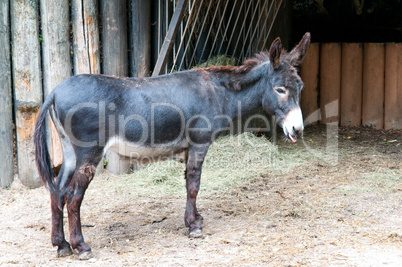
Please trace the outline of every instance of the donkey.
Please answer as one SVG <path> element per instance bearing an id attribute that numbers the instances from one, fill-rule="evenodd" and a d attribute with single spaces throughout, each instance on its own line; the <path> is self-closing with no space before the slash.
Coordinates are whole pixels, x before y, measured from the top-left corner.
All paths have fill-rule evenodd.
<path id="1" fill-rule="evenodd" d="M 68 78 L 57 86 L 47 97 L 37 119 L 34 138 L 36 162 L 42 183 L 50 191 L 52 219 L 51 241 L 53 245 L 58 247 L 57 252 L 59 257 L 71 255 L 76 248 L 79 259 L 87 259 L 91 257 L 91 249 L 84 241 L 81 228 L 80 207 L 86 190 L 94 176 L 95 170 L 106 150 L 113 150 L 126 159 L 136 160 L 149 159 L 156 160 L 181 153 L 185 155 L 185 174 L 187 193 L 187 201 L 184 218 L 190 236 L 196 237 L 202 234 L 201 222 L 203 218 L 197 210 L 196 200 L 200 187 L 201 168 L 210 144 L 220 136 L 228 134 L 233 121 L 254 113 L 262 106 L 268 114 L 275 115 L 287 138 L 294 142 L 303 135 L 303 121 L 299 103 L 303 83 L 295 67 L 301 63 L 310 42 L 310 34 L 306 33 L 297 46 L 289 54 L 283 49 L 279 38 L 274 40 L 268 52 L 263 52 L 246 61 L 240 67 L 226 66 L 201 68 L 164 75 L 152 78 L 122 78 L 100 75 L 80 75 Z M 60 138 L 63 154 L 63 161 L 59 174 L 55 177 L 50 158 L 46 138 L 46 115 L 48 111 Z M 70 244 L 66 241 L 63 228 L 63 207 L 67 206 L 70 234 Z M 237 109 L 241 104 L 241 112 Z"/>

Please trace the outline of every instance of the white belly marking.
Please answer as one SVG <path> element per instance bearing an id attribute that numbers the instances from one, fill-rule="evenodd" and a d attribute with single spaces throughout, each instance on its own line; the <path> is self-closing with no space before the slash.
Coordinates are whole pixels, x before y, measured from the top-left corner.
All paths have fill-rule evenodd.
<path id="1" fill-rule="evenodd" d="M 169 145 L 160 144 L 152 146 L 148 146 L 142 145 L 136 143 L 132 143 L 119 137 L 111 137 L 108 141 L 104 149 L 104 153 L 108 150 L 115 152 L 120 155 L 134 161 L 144 161 L 151 162 L 161 160 L 166 160 L 172 158 L 176 155 L 181 152 L 187 148 L 187 144 L 185 141 L 175 144 L 167 144 Z"/>

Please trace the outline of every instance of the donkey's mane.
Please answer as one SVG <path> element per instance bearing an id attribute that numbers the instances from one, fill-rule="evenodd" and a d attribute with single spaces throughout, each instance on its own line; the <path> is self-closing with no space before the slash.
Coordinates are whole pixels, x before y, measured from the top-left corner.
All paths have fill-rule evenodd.
<path id="1" fill-rule="evenodd" d="M 204 68 L 199 68 L 193 69 L 200 72 L 204 78 L 209 79 L 211 74 L 218 75 L 220 84 L 224 85 L 228 89 L 234 91 L 240 91 L 248 85 L 253 83 L 259 79 L 263 73 L 261 70 L 255 73 L 250 72 L 255 68 L 265 63 L 270 61 L 268 52 L 261 52 L 257 54 L 252 58 L 248 59 L 247 58 L 241 66 L 212 66 Z"/>
<path id="2" fill-rule="evenodd" d="M 268 61 L 269 61 L 269 54 L 266 50 L 257 54 L 252 58 L 248 59 L 245 60 L 242 65 L 238 66 L 210 66 L 210 67 L 195 69 L 197 70 L 201 70 L 213 73 L 226 73 L 241 74 L 245 74 L 249 72 L 255 67 L 259 65 Z"/>

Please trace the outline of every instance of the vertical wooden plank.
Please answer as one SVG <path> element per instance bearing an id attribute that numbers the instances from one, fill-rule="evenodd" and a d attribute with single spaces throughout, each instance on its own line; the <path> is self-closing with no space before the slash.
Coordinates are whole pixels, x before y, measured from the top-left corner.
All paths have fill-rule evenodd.
<path id="1" fill-rule="evenodd" d="M 319 122 L 319 102 L 318 98 L 319 76 L 319 59 L 320 43 L 311 43 L 308 49 L 302 64 L 301 66 L 300 75 L 304 83 L 304 88 L 301 93 L 301 107 L 305 124 L 310 124 Z"/>
<path id="2" fill-rule="evenodd" d="M 151 23 L 150 19 L 151 9 L 151 2 L 148 0 L 131 0 L 132 14 L 132 19 L 131 23 L 132 27 L 131 59 L 131 71 L 130 76 L 135 77 L 146 77 L 150 75 L 151 37 Z"/>
<path id="3" fill-rule="evenodd" d="M 46 97 L 51 91 L 52 89 L 62 81 L 71 76 L 70 44 L 69 25 L 69 0 L 40 0 L 41 13 L 41 17 L 43 41 L 42 45 L 43 55 L 43 63 L 44 67 L 43 71 L 44 81 L 44 90 Z"/>
<path id="4" fill-rule="evenodd" d="M 402 61 L 402 43 L 387 43 L 385 47 L 385 86 L 384 109 L 384 129 L 402 129 Z"/>
<path id="5" fill-rule="evenodd" d="M 98 8 L 98 0 L 72 0 L 71 3 L 72 12 L 71 13 L 72 17 L 73 39 L 73 67 L 74 75 L 86 73 L 99 74 L 100 72 L 100 60 L 99 37 Z"/>
<path id="6" fill-rule="evenodd" d="M 101 0 L 102 33 L 103 63 L 103 72 L 108 75 L 123 76 L 128 76 L 128 62 L 127 25 L 127 0 L 121 0 L 115 1 L 113 0 Z M 109 150 L 106 154 L 106 158 L 108 162 L 107 166 L 107 170 L 115 174 L 130 173 L 130 164 L 120 159 L 119 155 Z"/>
<path id="7" fill-rule="evenodd" d="M 8 1 L 0 1 L 0 152 L 0 187 L 5 188 L 12 184 L 14 177 L 13 146 L 12 107 L 11 75 L 10 52 L 10 22 L 9 13 L 10 7 Z"/>
<path id="8" fill-rule="evenodd" d="M 357 126 L 361 125 L 362 90 L 363 76 L 363 45 L 358 43 L 344 43 L 342 46 L 342 50 L 341 95 L 341 126 Z"/>
<path id="9" fill-rule="evenodd" d="M 383 43 L 364 43 L 364 55 L 363 78 L 363 88 L 362 111 L 362 125 L 378 129 L 382 129 L 384 124 L 383 116 L 384 112 L 383 105 L 384 107 L 384 73 L 385 49 Z"/>
<path id="10" fill-rule="evenodd" d="M 325 43 L 321 45 L 320 54 L 320 97 L 321 123 L 334 123 L 339 122 L 340 104 L 341 71 L 341 45 L 338 43 Z"/>
<path id="11" fill-rule="evenodd" d="M 39 41 L 38 0 L 30 1 L 16 0 L 11 2 L 12 59 L 16 117 L 16 127 L 18 167 L 19 178 L 23 184 L 31 188 L 35 188 L 41 186 L 35 163 L 33 138 L 36 119 L 38 115 L 42 100 L 41 62 Z"/>
<path id="12" fill-rule="evenodd" d="M 83 74 L 101 74 L 100 47 L 99 22 L 98 20 L 99 12 L 98 0 L 71 0 L 71 13 L 73 36 L 73 71 L 74 75 Z M 97 168 L 96 174 L 104 171 L 104 163 L 102 159 Z"/>
<path id="13" fill-rule="evenodd" d="M 43 67 L 43 77 L 44 93 L 46 97 L 53 89 L 53 88 L 72 74 L 71 67 L 69 13 L 69 0 L 41 0 L 40 3 L 41 21 L 41 25 L 43 40 L 42 45 Z M 62 152 L 60 143 L 57 132 L 50 121 L 51 142 L 50 145 L 50 152 L 53 163 L 56 166 L 62 164 Z"/>
<path id="14" fill-rule="evenodd" d="M 123 76 L 128 76 L 128 54 L 127 31 L 127 0 L 119 0 L 115 1 L 111 0 L 101 0 L 102 33 L 103 63 L 103 72 L 108 75 Z"/>

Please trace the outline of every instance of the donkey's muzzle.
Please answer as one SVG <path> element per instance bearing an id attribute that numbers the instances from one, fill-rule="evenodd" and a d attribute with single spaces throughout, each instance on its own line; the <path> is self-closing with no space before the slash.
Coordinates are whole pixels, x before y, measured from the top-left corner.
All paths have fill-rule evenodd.
<path id="1" fill-rule="evenodd" d="M 292 141 L 293 142 L 295 142 L 302 137 L 303 132 L 304 131 L 300 130 L 293 128 L 293 131 L 289 132 L 285 127 L 284 129 L 286 137 Z"/>
<path id="2" fill-rule="evenodd" d="M 283 125 L 282 125 L 284 132 L 285 136 L 293 142 L 294 142 L 298 141 L 296 140 L 302 137 L 304 127 L 303 124 L 303 120 L 301 111 L 302 110 L 298 107 L 289 111 L 285 117 L 283 121 Z"/>

